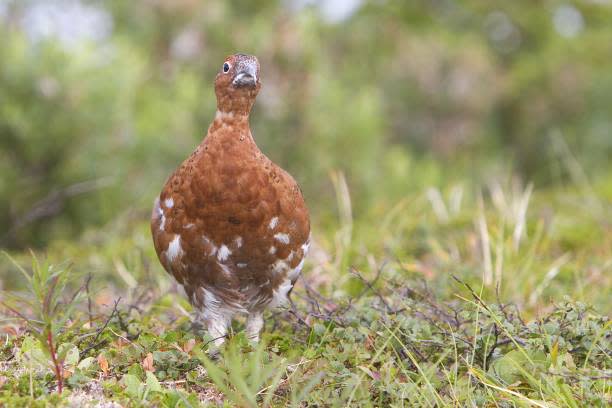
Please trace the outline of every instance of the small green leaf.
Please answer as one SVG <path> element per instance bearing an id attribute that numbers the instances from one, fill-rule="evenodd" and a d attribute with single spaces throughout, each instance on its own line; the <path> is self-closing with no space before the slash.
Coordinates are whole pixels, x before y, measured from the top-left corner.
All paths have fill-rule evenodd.
<path id="1" fill-rule="evenodd" d="M 88 370 L 92 365 L 92 364 L 96 362 L 96 358 L 92 357 L 88 357 L 84 359 L 76 366 L 81 370 Z"/>
<path id="2" fill-rule="evenodd" d="M 126 392 L 131 396 L 135 398 L 139 398 L 141 393 L 141 389 L 142 383 L 135 375 L 129 374 L 125 374 L 122 378 L 122 382 L 125 387 Z"/>
<path id="3" fill-rule="evenodd" d="M 158 380 L 154 374 L 148 371 L 146 373 L 146 385 L 149 391 L 161 392 L 162 388 Z"/>
<path id="4" fill-rule="evenodd" d="M 324 334 L 326 330 L 325 326 L 319 323 L 315 323 L 313 327 L 313 329 L 314 333 L 318 336 L 322 336 Z"/>
<path id="5" fill-rule="evenodd" d="M 548 363 L 545 354 L 541 351 L 517 350 L 512 350 L 500 358 L 494 361 L 489 370 L 489 373 L 494 375 L 507 384 L 514 384 L 523 381 L 527 375 L 535 370 L 544 371 L 547 367 Z"/>
<path id="6" fill-rule="evenodd" d="M 63 361 L 65 366 L 77 366 L 79 359 L 79 353 L 78 348 L 74 345 L 70 343 L 62 343 L 58 348 L 58 355 L 59 359 Z"/>

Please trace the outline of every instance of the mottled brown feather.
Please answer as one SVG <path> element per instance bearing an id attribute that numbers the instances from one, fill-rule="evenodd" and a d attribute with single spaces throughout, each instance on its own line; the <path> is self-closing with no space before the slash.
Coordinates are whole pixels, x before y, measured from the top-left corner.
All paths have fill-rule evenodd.
<path id="1" fill-rule="evenodd" d="M 218 112 L 203 141 L 168 179 L 153 209 L 151 227 L 155 248 L 163 267 L 183 285 L 192 303 L 198 307 L 205 307 L 200 288 L 206 288 L 228 305 L 248 311 L 265 307 L 272 300 L 274 292 L 285 279 L 290 270 L 298 267 L 305 255 L 310 232 L 309 215 L 300 188 L 289 174 L 269 160 L 257 147 L 249 127 L 249 114 L 260 87 L 258 62 L 256 84 L 251 87 L 235 87 L 231 82 L 234 74 L 220 72 L 215 79 L 215 91 L 217 96 Z M 241 63 L 253 63 L 253 57 L 237 54 L 226 59 L 234 71 L 239 69 Z M 279 259 L 287 268 L 277 268 Z"/>

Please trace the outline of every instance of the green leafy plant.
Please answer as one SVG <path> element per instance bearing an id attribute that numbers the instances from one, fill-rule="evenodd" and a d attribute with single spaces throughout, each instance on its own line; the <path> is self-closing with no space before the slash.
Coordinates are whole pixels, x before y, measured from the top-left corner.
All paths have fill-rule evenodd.
<path id="1" fill-rule="evenodd" d="M 270 406 L 276 391 L 280 385 L 288 365 L 287 360 L 266 351 L 266 345 L 262 343 L 258 344 L 253 351 L 245 353 L 240 350 L 238 342 L 233 338 L 223 352 L 219 363 L 212 361 L 202 353 L 200 357 L 211 379 L 229 400 L 242 407 L 266 407 Z"/>
<path id="2" fill-rule="evenodd" d="M 26 325 L 28 330 L 37 341 L 56 379 L 58 393 L 62 394 L 64 382 L 64 369 L 67 362 L 72 364 L 74 359 L 70 354 L 76 350 L 78 359 L 78 351 L 73 347 L 60 347 L 58 339 L 70 319 L 74 319 L 73 311 L 81 296 L 81 288 L 67 298 L 65 295 L 68 289 L 68 281 L 72 278 L 69 265 L 53 265 L 45 261 L 40 262 L 32 252 L 32 261 L 31 272 L 27 271 L 12 258 L 5 253 L 26 279 L 28 292 L 24 293 L 6 293 L 6 300 L 1 303 L 7 311 L 14 318 L 22 320 Z"/>

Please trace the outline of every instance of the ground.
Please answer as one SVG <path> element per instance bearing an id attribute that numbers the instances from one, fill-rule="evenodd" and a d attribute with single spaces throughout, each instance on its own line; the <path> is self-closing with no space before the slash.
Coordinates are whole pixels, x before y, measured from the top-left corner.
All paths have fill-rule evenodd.
<path id="1" fill-rule="evenodd" d="M 12 253 L 10 257 L 23 271 L 5 259 L 2 270 L 23 290 L 6 292 L 2 300 L 6 317 L 0 354 L 0 404 L 8 406 L 261 406 L 410 406 L 562 407 L 609 406 L 612 402 L 612 338 L 609 318 L 612 283 L 612 218 L 607 185 L 548 190 L 512 183 L 504 187 L 496 184 L 475 192 L 462 186 L 418 192 L 393 205 L 373 208 L 367 213 L 352 216 L 349 197 L 339 189 L 339 222 L 314 224 L 314 244 L 301 280 L 293 292 L 291 306 L 268 312 L 261 344 L 249 344 L 244 334 L 244 321 L 235 322 L 232 335 L 218 357 L 209 354 L 209 337 L 192 318 L 192 309 L 157 263 L 150 240 L 145 211 L 129 211 L 105 229 L 88 231 L 79 242 L 56 242 L 43 253 Z"/>

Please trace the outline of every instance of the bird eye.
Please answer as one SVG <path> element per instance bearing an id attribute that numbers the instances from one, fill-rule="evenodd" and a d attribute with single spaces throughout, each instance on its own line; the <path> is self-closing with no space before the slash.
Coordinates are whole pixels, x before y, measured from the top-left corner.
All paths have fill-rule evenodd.
<path id="1" fill-rule="evenodd" d="M 229 63 L 225 62 L 223 65 L 223 72 L 226 73 L 230 70 L 230 66 Z"/>

